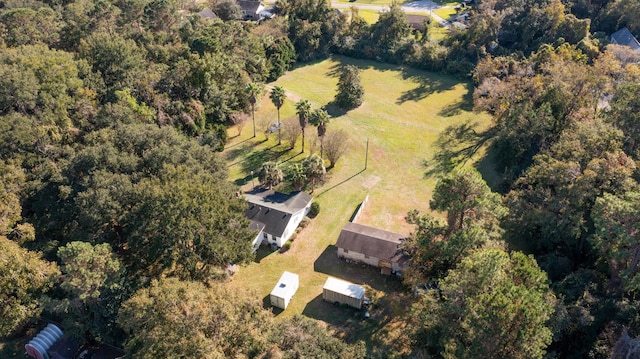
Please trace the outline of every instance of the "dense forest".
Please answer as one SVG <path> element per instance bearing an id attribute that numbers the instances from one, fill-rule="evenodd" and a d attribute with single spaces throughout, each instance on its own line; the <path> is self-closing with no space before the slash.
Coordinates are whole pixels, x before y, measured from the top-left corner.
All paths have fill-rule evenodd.
<path id="1" fill-rule="evenodd" d="M 278 16 L 260 23 L 240 21 L 236 1 L 221 0 L 209 5 L 227 21 L 203 19 L 196 14 L 205 4 L 169 0 L 5 0 L 0 3 L 0 290 L 0 337 L 14 338 L 42 318 L 59 322 L 77 339 L 123 347 L 133 357 L 166 357 L 357 358 L 369 355 L 364 343 L 346 343 L 307 317 L 277 320 L 259 302 L 224 289 L 225 266 L 252 261 L 251 232 L 243 213 L 247 202 L 236 196 L 237 187 L 227 181 L 227 169 L 219 154 L 226 142 L 226 130 L 236 115 L 251 109 L 254 85 L 274 81 L 294 64 L 339 54 L 452 74 L 474 81 L 473 110 L 491 113 L 494 126 L 481 133 L 465 127 L 456 130 L 477 143 L 488 144 L 502 182 L 491 190 L 475 170 L 457 168 L 456 153 L 442 155 L 442 167 L 450 169 L 436 187 L 429 207 L 443 217 L 413 211 L 406 216 L 415 229 L 403 248 L 412 258 L 404 280 L 408 288 L 428 281 L 434 289 L 414 301 L 409 318 L 412 358 L 609 358 L 638 357 L 640 327 L 640 173 L 635 163 L 640 159 L 640 54 L 626 47 L 608 44 L 608 35 L 623 27 L 640 35 L 640 1 L 631 0 L 476 0 L 465 28 L 455 28 L 441 41 L 432 36 L 433 23 L 422 33 L 413 34 L 399 5 L 395 4 L 370 26 L 355 10 L 350 17 L 331 9 L 325 0 L 280 0 Z M 375 355 L 392 358 L 396 352 Z"/>

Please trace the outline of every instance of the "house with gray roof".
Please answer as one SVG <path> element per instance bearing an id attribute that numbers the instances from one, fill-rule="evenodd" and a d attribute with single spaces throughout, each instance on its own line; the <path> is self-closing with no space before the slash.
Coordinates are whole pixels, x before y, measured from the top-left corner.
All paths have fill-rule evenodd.
<path id="1" fill-rule="evenodd" d="M 389 274 L 392 272 L 400 274 L 406 269 L 408 259 L 403 253 L 399 247 L 402 239 L 408 236 L 350 222 L 344 226 L 336 243 L 338 250 L 337 254 L 339 258 L 350 260 L 381 268 L 381 274 Z"/>
<path id="2" fill-rule="evenodd" d="M 257 234 L 252 241 L 252 247 L 254 252 L 256 252 L 262 242 L 262 240 L 264 237 L 263 233 L 265 226 L 263 223 L 251 220 L 250 221 L 249 229 L 257 232 Z"/>
<path id="3" fill-rule="evenodd" d="M 245 197 L 248 202 L 248 206 L 245 212 L 246 217 L 258 225 L 262 224 L 262 243 L 266 242 L 281 247 L 287 242 L 304 217 L 308 214 L 312 200 L 311 196 L 304 192 L 294 192 L 290 194 L 286 194 L 269 190 L 262 190 L 245 193 Z"/>
<path id="4" fill-rule="evenodd" d="M 621 45 L 630 47 L 633 51 L 640 53 L 640 43 L 626 27 L 625 27 L 613 33 L 610 37 L 610 42 L 613 44 Z"/>
<path id="5" fill-rule="evenodd" d="M 204 9 L 198 13 L 199 16 L 205 19 L 215 20 L 219 18 L 210 8 L 206 8 Z"/>
<path id="6" fill-rule="evenodd" d="M 244 20 L 256 20 L 260 19 L 260 14 L 265 8 L 264 4 L 260 1 L 246 0 L 238 0 L 237 2 L 241 9 L 242 14 Z"/>

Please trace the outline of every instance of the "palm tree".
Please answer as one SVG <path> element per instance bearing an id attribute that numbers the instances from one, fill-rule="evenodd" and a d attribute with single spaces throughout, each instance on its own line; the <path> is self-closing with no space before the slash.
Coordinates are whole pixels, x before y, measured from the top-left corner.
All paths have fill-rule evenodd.
<path id="1" fill-rule="evenodd" d="M 301 153 L 305 153 L 304 152 L 305 128 L 307 124 L 311 110 L 311 103 L 307 100 L 302 100 L 296 104 L 296 112 L 299 118 L 300 125 L 302 132 L 302 149 Z"/>
<path id="2" fill-rule="evenodd" d="M 270 161 L 262 164 L 258 174 L 258 178 L 260 182 L 263 186 L 267 186 L 269 189 L 283 181 L 284 177 L 283 173 L 276 162 Z"/>
<path id="3" fill-rule="evenodd" d="M 248 101 L 250 102 L 251 106 L 252 113 L 253 129 L 253 136 L 255 139 L 256 135 L 255 112 L 255 105 L 257 101 L 257 96 L 259 95 L 260 91 L 260 87 L 255 83 L 250 83 L 246 85 L 246 90 L 248 97 Z"/>
<path id="4" fill-rule="evenodd" d="M 274 105 L 277 109 L 278 121 L 278 145 L 281 145 L 281 130 L 282 124 L 280 118 L 280 110 L 283 105 L 286 98 L 285 90 L 279 86 L 274 86 L 270 94 L 270 98 Z"/>
<path id="5" fill-rule="evenodd" d="M 318 155 L 314 154 L 305 159 L 303 162 L 303 165 L 306 171 L 307 178 L 311 179 L 312 183 L 312 188 L 311 192 L 312 194 L 315 188 L 315 183 L 316 179 L 322 179 L 326 173 L 326 170 L 324 166 L 324 162 Z"/>
<path id="6" fill-rule="evenodd" d="M 326 133 L 326 125 L 330 122 L 330 118 L 327 112 L 323 109 L 317 109 L 310 114 L 309 121 L 312 125 L 317 127 L 318 138 L 319 137 L 321 141 L 321 146 L 320 159 L 323 155 L 323 145 L 324 137 Z"/>
<path id="7" fill-rule="evenodd" d="M 287 168 L 287 176 L 291 182 L 294 190 L 299 191 L 303 186 L 307 178 L 306 171 L 304 167 L 301 163 L 295 163 L 291 166 Z"/>

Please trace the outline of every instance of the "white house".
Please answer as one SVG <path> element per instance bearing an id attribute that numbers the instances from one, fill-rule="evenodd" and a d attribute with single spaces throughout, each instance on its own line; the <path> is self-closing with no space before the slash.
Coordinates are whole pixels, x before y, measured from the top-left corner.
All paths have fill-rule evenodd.
<path id="1" fill-rule="evenodd" d="M 328 278 L 323 287 L 323 299 L 328 302 L 340 304 L 345 304 L 361 310 L 365 296 L 365 288 L 350 282 L 331 277 Z"/>
<path id="2" fill-rule="evenodd" d="M 252 247 L 254 252 L 256 252 L 262 242 L 263 237 L 264 239 L 263 233 L 265 226 L 264 224 L 256 221 L 251 220 L 250 222 L 249 229 L 257 231 L 257 234 L 252 241 Z"/>
<path id="3" fill-rule="evenodd" d="M 378 229 L 371 227 L 349 222 L 344 226 L 336 243 L 338 250 L 338 257 L 355 261 L 381 268 L 381 274 L 390 274 L 391 272 L 402 273 L 406 267 L 407 258 L 400 249 L 401 239 L 408 237 L 400 234 Z"/>
<path id="4" fill-rule="evenodd" d="M 260 1 L 246 0 L 238 0 L 237 2 L 241 9 L 242 14 L 244 20 L 256 20 L 260 19 L 260 14 L 265 8 L 264 4 Z"/>
<path id="5" fill-rule="evenodd" d="M 278 282 L 270 294 L 270 302 L 272 306 L 277 307 L 282 309 L 286 309 L 290 302 L 293 296 L 296 292 L 299 286 L 299 276 L 293 273 L 285 271 L 280 278 Z"/>
<path id="6" fill-rule="evenodd" d="M 262 242 L 266 242 L 270 244 L 274 244 L 278 247 L 282 247 L 289 239 L 302 220 L 307 214 L 311 205 L 312 197 L 304 192 L 294 192 L 290 194 L 286 194 L 270 190 L 246 192 L 245 197 L 249 203 L 245 216 L 252 221 L 264 224 Z"/>

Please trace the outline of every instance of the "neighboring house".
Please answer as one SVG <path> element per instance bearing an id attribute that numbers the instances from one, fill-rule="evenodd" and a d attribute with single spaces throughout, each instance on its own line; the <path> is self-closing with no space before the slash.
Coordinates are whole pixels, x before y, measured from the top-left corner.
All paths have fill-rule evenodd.
<path id="1" fill-rule="evenodd" d="M 199 12 L 198 15 L 203 18 L 206 19 L 208 19 L 215 20 L 219 18 L 210 8 L 205 8 L 205 9 Z"/>
<path id="2" fill-rule="evenodd" d="M 253 251 L 256 252 L 262 242 L 262 241 L 264 237 L 263 233 L 265 226 L 265 224 L 263 223 L 251 220 L 250 222 L 249 229 L 254 230 L 258 232 L 256 236 L 252 241 L 252 243 Z"/>
<path id="3" fill-rule="evenodd" d="M 342 230 L 336 244 L 338 251 L 338 257 L 364 263 L 381 268 L 381 274 L 387 274 L 393 273 L 401 274 L 406 268 L 408 258 L 403 253 L 399 247 L 402 239 L 408 237 L 404 235 L 349 222 L 345 226 Z"/>
<path id="4" fill-rule="evenodd" d="M 290 194 L 279 193 L 272 190 L 263 190 L 265 191 L 245 193 L 245 197 L 249 204 L 244 216 L 253 221 L 264 224 L 262 241 L 281 247 L 286 243 L 302 220 L 307 214 L 311 205 L 312 197 L 304 192 L 294 192 Z"/>
<path id="5" fill-rule="evenodd" d="M 625 27 L 613 33 L 610 37 L 610 42 L 613 44 L 621 45 L 630 47 L 633 51 L 640 53 L 640 43 L 626 27 Z"/>
<path id="6" fill-rule="evenodd" d="M 411 28 L 411 29 L 419 32 L 423 32 L 424 31 L 426 27 L 426 23 L 428 22 L 429 18 L 428 16 L 418 15 L 409 14 L 405 14 L 405 17 Z"/>
<path id="7" fill-rule="evenodd" d="M 275 286 L 270 294 L 270 302 L 272 306 L 277 307 L 282 309 L 286 309 L 297 290 L 299 286 L 299 275 L 286 271 L 284 271 L 278 282 Z"/>
<path id="8" fill-rule="evenodd" d="M 365 288 L 361 286 L 342 280 L 331 277 L 328 278 L 323 287 L 323 299 L 329 302 L 339 304 L 345 304 L 361 310 L 365 297 Z"/>
<path id="9" fill-rule="evenodd" d="M 242 15 L 245 20 L 251 19 L 252 20 L 257 20 L 261 18 L 260 14 L 265 8 L 264 4 L 259 1 L 241 0 L 237 0 L 238 3 L 241 9 Z"/>

